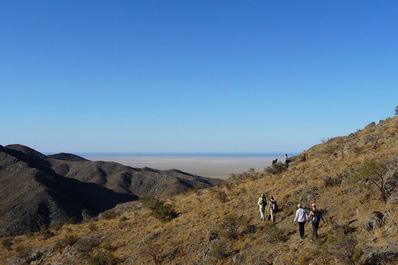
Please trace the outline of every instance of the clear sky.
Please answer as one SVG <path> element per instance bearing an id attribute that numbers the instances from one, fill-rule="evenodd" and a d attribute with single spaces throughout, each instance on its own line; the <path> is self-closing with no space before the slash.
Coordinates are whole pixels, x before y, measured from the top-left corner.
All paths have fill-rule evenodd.
<path id="1" fill-rule="evenodd" d="M 350 134 L 372 122 L 393 116 L 398 99 L 398 1 L 318 1 L 232 1 L 185 1 L 13 1 L 0 1 L 0 144 L 20 143 L 44 152 L 129 152 L 229 152 L 294 153 L 304 151 L 325 138 Z"/>

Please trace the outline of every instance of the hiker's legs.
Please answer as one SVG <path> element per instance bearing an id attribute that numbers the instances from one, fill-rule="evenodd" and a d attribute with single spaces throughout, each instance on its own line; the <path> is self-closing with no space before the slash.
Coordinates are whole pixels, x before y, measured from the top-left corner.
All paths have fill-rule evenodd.
<path id="1" fill-rule="evenodd" d="M 299 226 L 300 237 L 303 238 L 304 238 L 304 231 L 305 233 L 304 228 L 305 222 L 298 222 Z"/>
<path id="2" fill-rule="evenodd" d="M 263 220 L 264 218 L 264 207 L 260 206 L 259 207 L 260 215 L 260 219 Z"/>
<path id="3" fill-rule="evenodd" d="M 317 231 L 319 227 L 319 222 L 312 222 L 313 235 L 314 237 L 318 237 Z"/>
<path id="4" fill-rule="evenodd" d="M 275 219 L 274 210 L 270 209 L 270 213 L 272 222 L 275 222 Z"/>

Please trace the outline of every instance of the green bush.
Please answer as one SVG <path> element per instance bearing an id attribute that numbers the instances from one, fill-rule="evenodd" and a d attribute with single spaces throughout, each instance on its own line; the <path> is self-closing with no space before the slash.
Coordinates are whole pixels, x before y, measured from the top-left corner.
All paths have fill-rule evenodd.
<path id="1" fill-rule="evenodd" d="M 387 166 L 381 163 L 373 161 L 365 161 L 358 170 L 356 174 L 353 175 L 352 180 L 355 183 L 365 184 L 365 186 L 371 184 L 376 186 L 380 192 L 382 200 L 386 202 L 388 195 L 389 195 L 385 188 L 385 184 L 384 177 L 387 171 Z"/>
<path id="2" fill-rule="evenodd" d="M 174 218 L 177 217 L 177 213 L 173 210 L 171 206 L 160 203 L 153 211 L 153 213 L 154 217 L 162 221 L 163 222 L 169 221 Z"/>
<path id="3" fill-rule="evenodd" d="M 266 171 L 266 172 L 270 173 L 274 175 L 277 175 L 281 173 L 285 170 L 287 169 L 287 168 L 286 164 L 285 164 L 281 162 L 276 162 L 278 163 L 275 163 L 265 169 Z"/>

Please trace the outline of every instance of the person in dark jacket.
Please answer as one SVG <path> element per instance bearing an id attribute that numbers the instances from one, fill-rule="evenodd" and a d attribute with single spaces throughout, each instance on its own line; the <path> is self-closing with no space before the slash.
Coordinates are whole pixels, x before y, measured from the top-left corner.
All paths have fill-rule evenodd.
<path id="1" fill-rule="evenodd" d="M 323 218 L 320 211 L 318 209 L 317 211 L 316 205 L 314 202 L 312 205 L 312 208 L 309 214 L 308 219 L 313 222 L 312 223 L 313 236 L 317 238 L 318 238 L 318 233 L 317 233 L 321 219 L 325 225 L 325 223 L 326 223 Z"/>

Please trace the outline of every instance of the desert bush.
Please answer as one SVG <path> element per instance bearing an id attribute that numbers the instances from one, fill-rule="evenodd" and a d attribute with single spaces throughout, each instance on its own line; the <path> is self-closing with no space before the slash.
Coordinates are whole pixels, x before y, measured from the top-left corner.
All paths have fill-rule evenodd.
<path id="1" fill-rule="evenodd" d="M 326 147 L 322 150 L 322 154 L 323 153 L 327 155 L 330 155 L 335 153 L 337 148 L 336 146 L 329 144 L 329 145 L 324 146 Z"/>
<path id="2" fill-rule="evenodd" d="M 323 178 L 324 186 L 326 187 L 330 187 L 337 186 L 341 184 L 342 178 L 340 177 L 336 177 L 326 176 Z"/>
<path id="3" fill-rule="evenodd" d="M 317 245 L 316 250 L 312 253 L 315 259 L 319 261 L 323 264 L 335 263 L 340 264 L 355 264 L 358 259 L 360 254 L 356 248 L 357 241 L 353 235 L 355 229 L 351 227 L 347 224 L 341 225 L 335 224 L 333 228 L 327 235 L 325 240 L 316 240 L 315 243 Z"/>
<path id="4" fill-rule="evenodd" d="M 98 230 L 98 226 L 94 223 L 90 223 L 88 227 L 89 227 L 90 231 L 92 231 L 93 232 Z"/>
<path id="5" fill-rule="evenodd" d="M 142 204 L 143 206 L 152 210 L 155 210 L 161 203 L 159 199 L 152 197 L 148 197 L 144 199 L 143 198 Z"/>
<path id="6" fill-rule="evenodd" d="M 117 259 L 112 253 L 106 252 L 99 252 L 99 253 L 92 255 L 87 260 L 89 265 L 113 265 L 118 264 L 118 260 Z"/>
<path id="7" fill-rule="evenodd" d="M 56 222 L 58 223 L 51 224 L 49 227 L 49 229 L 52 229 L 58 231 L 63 227 L 64 223 L 60 222 Z"/>
<path id="8" fill-rule="evenodd" d="M 101 214 L 102 217 L 108 220 L 113 219 L 119 216 L 120 214 L 113 210 L 110 210 L 106 211 L 102 213 Z"/>
<path id="9" fill-rule="evenodd" d="M 96 247 L 98 247 L 100 243 L 100 239 L 97 237 L 91 237 L 89 238 L 85 238 L 79 239 L 76 243 L 76 247 L 78 252 L 84 256 L 88 257 Z"/>
<path id="10" fill-rule="evenodd" d="M 171 206 L 165 204 L 157 198 L 150 197 L 143 200 L 143 206 L 148 208 L 152 210 L 153 216 L 163 222 L 169 221 L 174 218 L 177 217 L 177 214 Z"/>
<path id="11" fill-rule="evenodd" d="M 237 239 L 238 237 L 238 230 L 241 225 L 243 222 L 235 216 L 231 215 L 226 215 L 228 216 L 225 216 L 223 221 L 220 225 L 220 229 L 223 235 L 228 238 L 231 239 Z"/>
<path id="12" fill-rule="evenodd" d="M 45 240 L 49 238 L 54 236 L 55 234 L 49 230 L 48 229 L 46 230 L 40 232 L 40 233 L 43 237 L 44 241 Z"/>
<path id="13" fill-rule="evenodd" d="M 216 199 L 217 199 L 221 202 L 224 203 L 228 201 L 228 197 L 226 193 L 223 191 L 215 191 L 215 195 L 214 195 Z"/>
<path id="14" fill-rule="evenodd" d="M 161 253 L 159 252 L 160 246 L 156 244 L 154 244 L 150 241 L 147 241 L 143 247 L 142 247 L 140 252 L 144 255 L 146 256 L 150 256 L 155 264 L 159 264 L 162 260 L 161 257 Z"/>
<path id="15" fill-rule="evenodd" d="M 285 170 L 287 169 L 287 165 L 281 162 L 277 162 L 266 168 L 265 167 L 265 171 L 274 175 L 277 175 L 281 173 Z"/>
<path id="16" fill-rule="evenodd" d="M 68 223 L 71 224 L 76 224 L 77 222 L 77 218 L 75 217 L 71 217 L 68 219 Z"/>
<path id="17" fill-rule="evenodd" d="M 102 248 L 103 248 L 109 251 L 115 251 L 117 248 L 117 246 L 111 245 L 113 244 L 109 241 L 106 241 L 102 243 Z"/>
<path id="18" fill-rule="evenodd" d="M 120 222 L 124 222 L 128 220 L 125 216 L 124 216 L 120 218 L 119 221 Z"/>
<path id="19" fill-rule="evenodd" d="M 2 246 L 7 249 L 10 250 L 12 245 L 13 245 L 13 243 L 11 239 L 10 238 L 6 238 L 2 240 Z"/>
<path id="20" fill-rule="evenodd" d="M 73 235 L 69 235 L 61 239 L 57 240 L 54 246 L 55 249 L 58 250 L 64 249 L 67 246 L 71 246 L 75 244 L 79 239 L 79 237 Z"/>
<path id="21" fill-rule="evenodd" d="M 384 177 L 387 171 L 387 166 L 381 163 L 378 163 L 374 161 L 365 161 L 360 167 L 357 172 L 357 173 L 353 175 L 352 180 L 353 182 L 366 184 L 364 185 L 369 188 L 370 184 L 372 184 L 377 187 L 381 194 L 381 198 L 385 203 L 387 199 L 388 193 L 385 188 L 385 184 Z"/>
<path id="22" fill-rule="evenodd" d="M 177 213 L 175 212 L 171 206 L 160 203 L 157 207 L 157 208 L 153 210 L 153 216 L 163 222 L 169 221 L 174 218 L 177 217 Z"/>
<path id="23" fill-rule="evenodd" d="M 222 187 L 223 186 L 229 191 L 233 190 L 232 189 L 232 184 L 229 182 L 226 181 L 222 183 Z"/>
<path id="24" fill-rule="evenodd" d="M 284 242 L 288 240 L 288 236 L 287 232 L 283 230 L 276 227 L 274 223 L 266 223 L 262 231 L 263 237 L 265 241 L 271 243 Z"/>
<path id="25" fill-rule="evenodd" d="M 211 246 L 211 248 L 208 253 L 208 255 L 217 259 L 221 259 L 225 257 L 226 255 L 226 251 L 225 244 L 221 242 L 213 242 Z"/>

